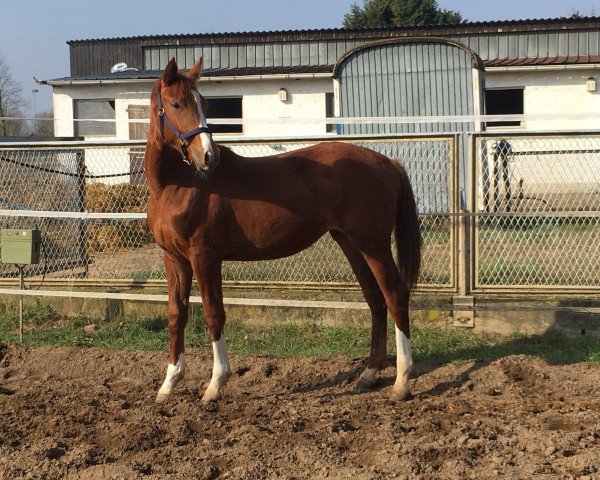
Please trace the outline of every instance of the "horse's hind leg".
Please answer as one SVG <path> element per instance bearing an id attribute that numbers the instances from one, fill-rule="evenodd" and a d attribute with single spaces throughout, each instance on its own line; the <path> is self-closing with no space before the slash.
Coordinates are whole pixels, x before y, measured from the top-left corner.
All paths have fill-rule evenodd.
<path id="1" fill-rule="evenodd" d="M 397 355 L 397 376 L 392 391 L 392 397 L 396 399 L 405 399 L 410 397 L 409 382 L 410 374 L 413 367 L 413 360 L 410 346 L 409 305 L 410 289 L 402 278 L 393 258 L 389 242 L 382 241 L 376 244 L 370 243 L 360 248 L 385 298 L 386 303 L 395 323 Z"/>
<path id="2" fill-rule="evenodd" d="M 186 259 L 176 258 L 165 252 L 164 261 L 166 270 L 168 287 L 168 327 L 170 343 L 169 348 L 169 362 L 165 379 L 156 397 L 156 403 L 164 402 L 171 394 L 175 385 L 185 376 L 184 332 L 188 316 L 188 308 L 192 277 L 192 271 L 190 263 Z"/>
<path id="3" fill-rule="evenodd" d="M 341 248 L 349 262 L 362 290 L 363 294 L 371 312 L 372 324 L 370 354 L 366 369 L 362 374 L 358 382 L 358 388 L 370 388 L 375 384 L 377 372 L 386 366 L 387 360 L 386 340 L 387 332 L 387 312 L 385 299 L 367 263 L 361 254 L 340 231 L 331 231 L 331 235 Z"/>
<path id="4" fill-rule="evenodd" d="M 213 370 L 211 380 L 202 398 L 203 402 L 209 402 L 219 400 L 222 394 L 221 390 L 228 380 L 230 375 L 230 367 L 227 349 L 223 331 L 225 320 L 225 313 L 222 294 L 221 260 L 214 260 L 203 256 L 194 260 L 194 270 L 202 298 L 206 324 L 212 339 L 213 359 Z"/>

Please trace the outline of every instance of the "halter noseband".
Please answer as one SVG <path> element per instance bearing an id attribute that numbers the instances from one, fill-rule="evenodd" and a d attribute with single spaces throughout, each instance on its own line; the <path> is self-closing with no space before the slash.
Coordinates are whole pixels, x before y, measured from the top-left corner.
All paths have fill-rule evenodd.
<path id="1" fill-rule="evenodd" d="M 161 139 L 165 142 L 164 133 L 164 123 L 166 122 L 173 133 L 179 138 L 182 150 L 182 158 L 185 164 L 191 165 L 191 163 L 187 157 L 187 147 L 184 141 L 199 134 L 204 133 L 212 134 L 208 127 L 202 127 L 196 128 L 185 133 L 180 132 L 174 125 L 167 116 L 161 100 L 160 89 L 159 87 L 157 94 L 157 102 L 159 119 L 159 123 Z"/>

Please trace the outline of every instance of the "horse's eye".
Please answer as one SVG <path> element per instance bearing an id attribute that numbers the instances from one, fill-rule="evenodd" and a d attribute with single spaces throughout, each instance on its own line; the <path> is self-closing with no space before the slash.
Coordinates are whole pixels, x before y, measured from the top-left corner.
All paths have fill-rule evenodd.
<path id="1" fill-rule="evenodd" d="M 178 102 L 174 102 L 170 105 L 175 109 L 180 109 L 180 104 Z"/>

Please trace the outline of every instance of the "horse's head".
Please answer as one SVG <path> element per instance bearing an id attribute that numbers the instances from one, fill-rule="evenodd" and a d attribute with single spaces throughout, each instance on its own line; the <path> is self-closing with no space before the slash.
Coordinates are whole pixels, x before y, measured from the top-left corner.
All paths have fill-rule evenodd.
<path id="1" fill-rule="evenodd" d="M 197 82 L 202 66 L 202 58 L 185 74 L 180 73 L 174 57 L 168 64 L 162 76 L 157 82 L 153 91 L 153 114 L 157 116 L 160 139 L 163 143 L 170 145 L 181 152 L 183 161 L 196 167 L 199 172 L 206 174 L 216 167 L 219 159 L 219 149 L 213 141 L 212 136 L 206 122 L 206 111 L 209 103 L 201 96 L 196 87 Z"/>

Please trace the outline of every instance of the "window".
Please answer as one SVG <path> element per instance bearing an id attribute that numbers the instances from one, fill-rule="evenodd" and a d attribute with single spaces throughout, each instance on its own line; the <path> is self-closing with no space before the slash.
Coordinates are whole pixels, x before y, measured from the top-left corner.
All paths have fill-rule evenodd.
<path id="1" fill-rule="evenodd" d="M 77 120 L 83 120 L 90 119 L 90 121 L 76 121 L 74 128 L 75 136 L 91 136 L 116 135 L 115 112 L 115 101 L 108 99 L 93 99 L 91 100 L 74 100 L 74 118 Z M 114 120 L 111 122 L 102 122 L 92 121 L 97 119 L 106 120 Z"/>
<path id="2" fill-rule="evenodd" d="M 326 118 L 335 118 L 334 110 L 335 112 L 335 106 L 334 108 L 335 103 L 334 94 L 332 93 L 326 93 Z M 326 133 L 337 133 L 337 125 L 328 123 L 326 126 Z"/>
<path id="3" fill-rule="evenodd" d="M 237 97 L 235 98 L 207 98 L 209 105 L 207 115 L 209 119 L 239 119 L 243 118 L 242 111 L 242 97 Z M 208 124 L 213 133 L 243 133 L 243 124 Z"/>
<path id="4" fill-rule="evenodd" d="M 487 115 L 497 115 L 524 114 L 523 88 L 509 89 L 486 90 L 485 95 L 485 106 Z M 518 126 L 522 125 L 520 121 L 496 121 L 487 123 L 488 127 Z"/>

